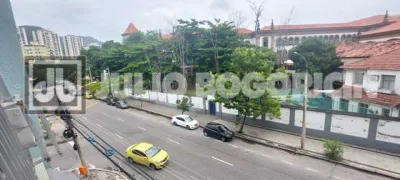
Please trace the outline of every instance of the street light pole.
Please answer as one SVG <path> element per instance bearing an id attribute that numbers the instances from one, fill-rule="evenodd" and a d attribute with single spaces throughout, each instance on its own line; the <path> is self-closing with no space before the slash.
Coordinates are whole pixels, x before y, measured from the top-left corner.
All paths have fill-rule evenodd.
<path id="1" fill-rule="evenodd" d="M 305 149 L 306 133 L 306 120 L 307 106 L 308 96 L 307 98 L 308 92 L 308 63 L 305 57 L 302 55 L 296 52 L 293 52 L 296 54 L 300 56 L 304 59 L 306 66 L 305 76 L 304 83 L 304 103 L 303 108 L 304 106 L 303 112 L 302 129 L 301 145 L 301 149 L 303 150 Z"/>

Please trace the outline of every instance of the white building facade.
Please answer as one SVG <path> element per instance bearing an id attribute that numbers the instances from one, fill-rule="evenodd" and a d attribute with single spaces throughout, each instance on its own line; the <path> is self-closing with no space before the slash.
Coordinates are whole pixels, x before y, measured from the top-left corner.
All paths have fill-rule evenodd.
<path id="1" fill-rule="evenodd" d="M 39 30 L 35 31 L 32 31 L 32 33 L 33 41 L 37 41 L 39 44 L 40 45 L 44 45 L 48 47 L 51 51 L 51 55 L 54 56 L 63 56 L 61 44 L 58 34 L 48 30 Z"/>

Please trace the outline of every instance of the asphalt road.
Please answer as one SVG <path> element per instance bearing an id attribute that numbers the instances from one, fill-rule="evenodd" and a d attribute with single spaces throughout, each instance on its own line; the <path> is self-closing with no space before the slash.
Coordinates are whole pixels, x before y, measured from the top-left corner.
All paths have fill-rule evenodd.
<path id="1" fill-rule="evenodd" d="M 121 110 L 96 100 L 89 100 L 89 104 L 86 114 L 73 116 L 77 119 L 82 122 L 94 132 L 99 135 L 119 152 L 124 153 L 127 147 L 132 144 L 144 141 L 157 145 L 168 152 L 170 156 L 170 161 L 166 168 L 155 171 L 141 165 L 135 164 L 137 166 L 155 179 L 202 180 L 220 179 L 233 180 L 246 180 L 259 179 L 265 180 L 269 179 L 274 180 L 296 180 L 300 179 L 309 180 L 324 180 L 328 179 L 341 180 L 366 180 L 370 179 L 379 180 L 388 178 L 370 174 L 349 168 L 304 156 L 294 155 L 275 149 L 235 139 L 231 142 L 226 143 L 203 136 L 201 128 L 194 130 L 189 130 L 172 125 L 168 119 L 148 114 L 144 112 L 131 109 Z"/>

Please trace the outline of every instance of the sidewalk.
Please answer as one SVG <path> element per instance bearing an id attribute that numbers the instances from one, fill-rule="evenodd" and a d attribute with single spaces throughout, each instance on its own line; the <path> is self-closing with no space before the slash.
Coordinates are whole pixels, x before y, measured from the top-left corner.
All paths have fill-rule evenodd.
<path id="1" fill-rule="evenodd" d="M 305 155 L 326 160 L 327 160 L 324 156 L 323 143 L 322 141 L 308 138 L 306 142 L 306 151 L 304 152 L 299 151 L 300 143 L 300 136 L 284 132 L 264 129 L 251 126 L 245 126 L 242 135 L 238 135 L 238 138 L 250 140 L 262 144 Z M 400 156 L 386 154 L 367 150 L 355 147 L 345 146 L 344 149 L 344 160 L 340 164 L 353 167 L 357 169 L 381 174 L 396 178 L 400 178 Z M 127 102 L 131 107 L 168 118 L 175 115 L 181 114 L 181 111 L 175 108 L 143 101 L 141 106 L 140 100 L 127 99 Z M 206 123 L 213 121 L 223 124 L 233 130 L 238 130 L 238 129 L 233 122 L 223 120 L 217 116 L 195 112 L 186 112 L 184 113 L 193 116 L 203 127 Z"/>

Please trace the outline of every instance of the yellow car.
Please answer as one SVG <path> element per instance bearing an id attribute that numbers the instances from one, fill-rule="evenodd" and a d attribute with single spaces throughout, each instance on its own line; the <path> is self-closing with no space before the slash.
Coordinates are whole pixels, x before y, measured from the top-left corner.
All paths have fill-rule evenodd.
<path id="1" fill-rule="evenodd" d="M 126 153 L 127 158 L 130 163 L 134 163 L 134 162 L 142 164 L 156 170 L 165 167 L 169 160 L 169 157 L 167 152 L 163 150 L 162 150 L 158 147 L 146 142 L 140 142 L 142 143 L 134 144 L 127 148 Z"/>
<path id="2" fill-rule="evenodd" d="M 87 99 L 92 99 L 93 97 L 93 95 L 88 93 L 85 95 L 86 100 Z"/>

